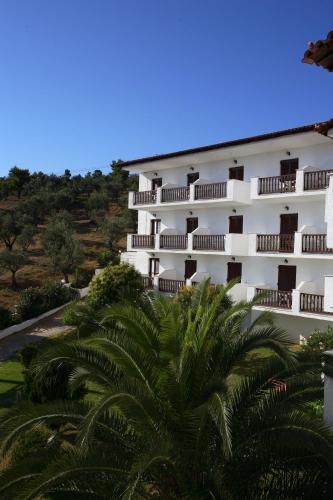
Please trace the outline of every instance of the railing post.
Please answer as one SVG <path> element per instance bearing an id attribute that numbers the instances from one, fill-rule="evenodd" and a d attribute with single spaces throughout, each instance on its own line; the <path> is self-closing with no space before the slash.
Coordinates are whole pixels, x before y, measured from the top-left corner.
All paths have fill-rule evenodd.
<path id="1" fill-rule="evenodd" d="M 132 234 L 127 234 L 127 251 L 132 251 Z"/>
<path id="2" fill-rule="evenodd" d="M 190 184 L 189 189 L 189 201 L 192 202 L 195 200 L 195 184 Z"/>
<path id="3" fill-rule="evenodd" d="M 158 290 L 159 288 L 159 278 L 158 276 L 154 276 L 153 279 L 153 288 L 154 290 Z"/>
<path id="4" fill-rule="evenodd" d="M 300 311 L 300 291 L 295 289 L 293 290 L 292 291 L 292 311 L 294 314 L 298 314 Z"/>
<path id="5" fill-rule="evenodd" d="M 192 233 L 188 233 L 187 244 L 187 250 L 190 254 L 193 250 L 193 237 L 194 235 Z"/>
<path id="6" fill-rule="evenodd" d="M 134 192 L 132 191 L 131 190 L 128 194 L 128 207 L 129 209 L 134 207 Z"/>
<path id="7" fill-rule="evenodd" d="M 156 188 L 156 205 L 161 205 L 162 188 L 161 187 L 157 187 L 159 188 Z"/>
<path id="8" fill-rule="evenodd" d="M 299 232 L 295 232 L 294 237 L 294 254 L 298 256 L 302 255 L 302 248 L 303 234 Z"/>
<path id="9" fill-rule="evenodd" d="M 258 198 L 259 192 L 259 178 L 257 177 L 253 178 L 251 178 L 250 185 L 251 183 L 250 190 L 251 199 L 255 199 Z"/>
<path id="10" fill-rule="evenodd" d="M 155 249 L 156 251 L 160 250 L 160 234 L 156 234 L 155 237 Z"/>
<path id="11" fill-rule="evenodd" d="M 304 190 L 304 170 L 297 170 L 296 173 L 296 194 L 300 194 L 299 195 L 303 194 Z"/>

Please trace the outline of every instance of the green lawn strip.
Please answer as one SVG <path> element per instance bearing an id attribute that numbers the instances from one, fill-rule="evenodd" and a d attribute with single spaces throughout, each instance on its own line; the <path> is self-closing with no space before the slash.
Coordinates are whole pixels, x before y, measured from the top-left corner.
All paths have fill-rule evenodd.
<path id="1" fill-rule="evenodd" d="M 23 382 L 23 375 L 22 373 L 23 367 L 21 363 L 17 354 L 16 353 L 13 357 L 7 360 L 0 363 L 0 414 L 4 413 L 6 409 L 12 406 L 16 401 L 18 396 L 18 392 Z"/>

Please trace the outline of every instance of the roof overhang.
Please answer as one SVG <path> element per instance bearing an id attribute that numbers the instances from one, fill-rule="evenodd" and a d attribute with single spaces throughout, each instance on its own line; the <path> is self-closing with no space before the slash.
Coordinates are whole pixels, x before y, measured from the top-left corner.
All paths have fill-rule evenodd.
<path id="1" fill-rule="evenodd" d="M 333 125 L 332 120 L 315 125 L 312 125 L 280 132 L 253 137 L 202 147 L 133 160 L 123 162 L 122 167 L 135 173 L 155 170 L 159 170 L 185 166 L 189 166 L 207 162 L 215 162 L 230 159 L 238 159 L 256 154 L 267 153 L 282 150 L 286 150 L 314 145 L 324 143 L 331 140 L 326 136 Z"/>

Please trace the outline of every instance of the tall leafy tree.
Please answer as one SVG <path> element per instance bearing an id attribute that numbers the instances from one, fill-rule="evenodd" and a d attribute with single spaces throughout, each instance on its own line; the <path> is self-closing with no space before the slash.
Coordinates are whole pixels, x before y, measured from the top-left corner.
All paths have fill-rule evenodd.
<path id="1" fill-rule="evenodd" d="M 83 259 L 83 255 L 80 243 L 76 238 L 73 229 L 65 219 L 54 219 L 47 227 L 42 238 L 43 246 L 45 254 L 50 258 L 53 267 L 56 271 L 60 271 L 64 276 L 65 283 L 69 283 L 69 274 L 74 272 L 80 265 Z"/>
<path id="2" fill-rule="evenodd" d="M 11 273 L 11 283 L 13 288 L 17 288 L 16 273 L 21 268 L 26 264 L 27 260 L 27 256 L 25 252 L 16 250 L 12 250 L 4 249 L 0 254 L 0 268 L 3 272 L 7 271 Z"/>
<path id="3" fill-rule="evenodd" d="M 7 180 L 9 189 L 17 194 L 18 198 L 21 198 L 21 194 L 24 187 L 29 181 L 30 177 L 30 173 L 28 169 L 22 169 L 16 166 L 15 166 L 10 169 Z"/>
<path id="4" fill-rule="evenodd" d="M 253 304 L 240 303 L 231 305 L 224 300 L 232 285 L 222 289 L 212 301 L 208 300 L 208 282 L 196 288 L 187 316 L 181 313 L 179 304 L 158 295 L 145 295 L 139 304 L 118 304 L 106 309 L 95 323 L 96 335 L 92 338 L 59 345 L 42 356 L 35 367 L 36 375 L 47 381 L 49 369 L 61 369 L 64 362 L 73 365 L 70 381 L 73 390 L 87 381 L 99 386 L 100 398 L 93 403 L 60 403 L 44 407 L 18 407 L 2 419 L 1 432 L 2 443 L 1 452 L 5 467 L 0 480 L 0 491 L 5 497 L 19 491 L 18 498 L 31 499 L 40 497 L 134 499 L 158 498 L 183 500 L 192 499 L 251 500 L 331 498 L 333 493 L 332 467 L 333 433 L 318 419 L 309 413 L 308 403 L 322 394 L 321 369 L 320 359 L 293 352 L 285 333 L 273 325 L 271 315 L 261 313 L 254 322 L 244 329 L 244 322 Z M 68 443 L 60 445 L 47 463 L 36 454 L 35 463 L 15 459 L 15 444 L 31 429 L 38 429 L 42 423 L 49 425 Z M 249 356 L 257 355 L 261 347 L 272 354 L 249 372 Z M 61 433 L 62 422 L 68 422 L 77 433 L 76 446 Z M 95 322 L 92 316 L 86 321 Z"/>
<path id="5" fill-rule="evenodd" d="M 21 233 L 24 226 L 24 222 L 21 216 L 18 211 L 13 210 L 7 211 L 2 210 L 0 213 L 0 239 L 6 248 L 11 251 L 18 237 Z"/>

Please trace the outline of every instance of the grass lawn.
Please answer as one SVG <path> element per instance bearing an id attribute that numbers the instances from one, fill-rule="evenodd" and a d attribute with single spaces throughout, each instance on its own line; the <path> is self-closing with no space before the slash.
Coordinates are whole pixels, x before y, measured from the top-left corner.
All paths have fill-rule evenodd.
<path id="1" fill-rule="evenodd" d="M 22 384 L 23 380 L 23 376 L 22 371 L 23 367 L 21 363 L 18 358 L 18 355 L 16 355 L 8 360 L 0 363 L 0 415 L 4 413 L 6 409 L 10 407 L 14 404 L 17 399 L 19 390 Z"/>

